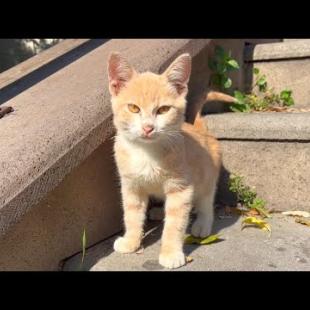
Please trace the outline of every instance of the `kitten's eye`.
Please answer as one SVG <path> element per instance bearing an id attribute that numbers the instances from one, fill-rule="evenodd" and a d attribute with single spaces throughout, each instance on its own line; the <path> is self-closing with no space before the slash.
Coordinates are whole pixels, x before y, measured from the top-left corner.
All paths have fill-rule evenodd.
<path id="1" fill-rule="evenodd" d="M 168 106 L 164 106 L 160 107 L 157 111 L 157 114 L 162 114 L 167 113 L 170 109 L 172 107 Z"/>
<path id="2" fill-rule="evenodd" d="M 135 113 L 139 113 L 140 111 L 140 109 L 137 105 L 133 104 L 128 104 L 128 108 L 130 112 Z"/>

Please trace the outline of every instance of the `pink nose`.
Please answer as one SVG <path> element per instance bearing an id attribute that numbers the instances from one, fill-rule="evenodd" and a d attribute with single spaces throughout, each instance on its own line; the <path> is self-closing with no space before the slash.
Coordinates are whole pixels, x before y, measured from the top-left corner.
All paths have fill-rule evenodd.
<path id="1" fill-rule="evenodd" d="M 154 129 L 154 127 L 150 125 L 146 125 L 148 126 L 143 126 L 143 130 L 145 134 L 149 135 Z"/>

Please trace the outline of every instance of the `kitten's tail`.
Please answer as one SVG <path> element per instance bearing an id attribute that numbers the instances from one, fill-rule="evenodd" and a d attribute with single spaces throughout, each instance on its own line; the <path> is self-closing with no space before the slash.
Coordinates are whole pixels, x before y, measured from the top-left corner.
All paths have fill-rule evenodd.
<path id="1" fill-rule="evenodd" d="M 210 91 L 206 93 L 208 94 L 203 94 L 195 103 L 194 112 L 194 116 L 195 118 L 193 124 L 195 128 L 207 130 L 207 128 L 205 124 L 205 122 L 201 116 L 201 111 L 205 103 L 212 101 L 220 101 L 222 102 L 231 104 L 236 102 L 235 98 L 229 95 L 220 92 L 214 91 Z"/>

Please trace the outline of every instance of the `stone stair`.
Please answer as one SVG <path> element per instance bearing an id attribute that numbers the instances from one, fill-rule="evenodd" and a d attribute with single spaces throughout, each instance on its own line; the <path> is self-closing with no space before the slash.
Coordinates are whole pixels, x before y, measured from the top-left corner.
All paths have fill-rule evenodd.
<path id="1" fill-rule="evenodd" d="M 248 90 L 253 86 L 253 67 L 259 68 L 261 73 L 266 75 L 268 83 L 278 92 L 287 88 L 292 89 L 296 107 L 310 107 L 310 87 L 309 83 L 310 79 L 310 39 L 284 39 L 283 42 L 259 44 L 250 44 L 245 47 L 244 56 L 244 75 L 245 89 Z"/>
<path id="2" fill-rule="evenodd" d="M 249 91 L 253 83 L 253 67 L 259 68 L 261 73 L 266 75 L 268 86 L 274 88 L 278 92 L 286 88 L 292 89 L 295 102 L 293 108 L 294 112 L 232 113 L 220 113 L 229 109 L 226 103 L 224 109 L 219 104 L 219 110 L 213 109 L 218 113 L 210 114 L 209 103 L 205 107 L 207 112 L 206 121 L 208 128 L 220 141 L 223 153 L 223 167 L 217 199 L 225 203 L 231 203 L 233 198 L 228 189 L 228 176 L 232 173 L 244 176 L 248 185 L 255 187 L 259 196 L 267 201 L 268 208 L 273 208 L 283 210 L 310 210 L 310 202 L 308 188 L 310 181 L 310 134 L 310 39 L 283 39 L 283 42 L 249 43 L 245 44 L 242 64 L 243 72 L 244 91 Z"/>

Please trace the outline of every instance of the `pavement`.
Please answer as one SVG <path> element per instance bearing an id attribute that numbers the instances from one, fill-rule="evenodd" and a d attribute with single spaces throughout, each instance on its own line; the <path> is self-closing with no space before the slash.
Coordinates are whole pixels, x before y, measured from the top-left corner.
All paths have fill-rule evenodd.
<path id="1" fill-rule="evenodd" d="M 258 228 L 248 227 L 241 230 L 242 217 L 237 215 L 229 217 L 219 217 L 220 213 L 216 215 L 212 233 L 221 234 L 220 240 L 208 245 L 184 245 L 186 255 L 192 257 L 193 261 L 174 271 L 310 271 L 310 227 L 295 222 L 294 218 L 274 213 L 272 218 L 267 220 L 271 227 L 271 234 Z M 168 271 L 163 267 L 159 265 L 158 260 L 160 245 L 160 237 L 162 230 L 162 222 L 149 220 L 143 242 L 143 251 L 137 254 L 120 254 L 113 251 L 113 242 L 120 234 L 114 236 L 87 249 L 82 269 L 81 266 L 81 252 L 64 262 L 63 271 L 71 271 L 84 270 L 93 271 Z"/>

